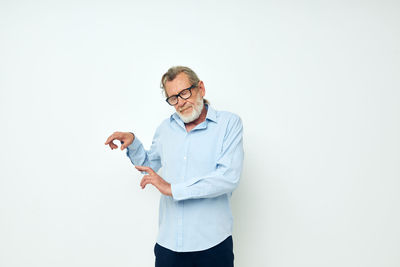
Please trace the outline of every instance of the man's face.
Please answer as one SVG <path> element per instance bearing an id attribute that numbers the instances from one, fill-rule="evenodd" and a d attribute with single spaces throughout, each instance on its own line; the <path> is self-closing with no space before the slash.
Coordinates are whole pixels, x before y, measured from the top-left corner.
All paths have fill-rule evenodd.
<path id="1" fill-rule="evenodd" d="M 204 84 L 200 81 L 197 87 L 192 89 L 191 92 L 192 93 L 191 97 L 187 99 L 183 99 L 180 97 L 178 97 L 178 103 L 174 107 L 176 111 L 181 118 L 185 123 L 189 123 L 198 118 L 202 110 L 203 104 L 203 98 L 205 94 Z M 167 95 L 168 96 L 179 94 L 182 90 L 188 88 L 192 85 L 189 80 L 185 73 L 179 73 L 174 80 L 166 82 L 165 87 Z"/>

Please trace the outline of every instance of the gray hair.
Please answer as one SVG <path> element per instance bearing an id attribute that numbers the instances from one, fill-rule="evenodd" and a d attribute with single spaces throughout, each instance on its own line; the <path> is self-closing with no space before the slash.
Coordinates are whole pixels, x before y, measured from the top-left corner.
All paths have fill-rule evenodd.
<path id="1" fill-rule="evenodd" d="M 193 70 L 188 67 L 182 66 L 174 66 L 170 68 L 169 68 L 167 72 L 162 76 L 160 86 L 163 90 L 165 96 L 167 96 L 166 90 L 165 86 L 167 81 L 171 81 L 175 79 L 177 75 L 181 73 L 185 73 L 189 80 L 191 84 L 191 85 L 195 85 L 197 86 L 200 80 L 197 75 Z M 203 98 L 204 105 L 205 104 L 210 104 L 209 101 Z"/>

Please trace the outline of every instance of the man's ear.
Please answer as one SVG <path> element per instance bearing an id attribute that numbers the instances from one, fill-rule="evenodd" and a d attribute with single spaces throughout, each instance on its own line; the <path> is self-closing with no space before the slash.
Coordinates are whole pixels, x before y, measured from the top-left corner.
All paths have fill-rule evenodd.
<path id="1" fill-rule="evenodd" d="M 199 86 L 198 86 L 202 97 L 206 96 L 205 95 L 205 89 L 203 81 L 199 81 Z"/>

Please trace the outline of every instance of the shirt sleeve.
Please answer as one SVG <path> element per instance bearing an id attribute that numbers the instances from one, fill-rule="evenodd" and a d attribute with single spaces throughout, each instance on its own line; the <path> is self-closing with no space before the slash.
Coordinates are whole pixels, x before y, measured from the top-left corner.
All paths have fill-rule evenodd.
<path id="1" fill-rule="evenodd" d="M 173 184 L 171 186 L 172 195 L 174 200 L 180 200 L 200 198 L 213 198 L 228 193 L 233 192 L 239 183 L 243 162 L 244 155 L 243 148 L 243 128 L 241 120 L 239 117 L 235 117 L 235 118 L 227 129 L 227 132 L 223 142 L 222 150 L 218 158 L 215 171 L 201 177 L 196 177 L 184 182 Z"/>
<path id="2" fill-rule="evenodd" d="M 140 166 L 146 166 L 152 168 L 156 173 L 161 167 L 161 160 L 159 150 L 159 143 L 160 145 L 159 138 L 160 140 L 159 128 L 157 128 L 156 132 L 153 138 L 152 144 L 149 150 L 145 150 L 141 142 L 136 135 L 132 143 L 127 147 L 127 151 L 126 153 L 133 165 Z"/>

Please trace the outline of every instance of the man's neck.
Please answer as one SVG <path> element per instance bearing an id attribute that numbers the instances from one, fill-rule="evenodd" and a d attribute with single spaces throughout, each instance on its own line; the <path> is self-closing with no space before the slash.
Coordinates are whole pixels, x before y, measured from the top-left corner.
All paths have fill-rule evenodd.
<path id="1" fill-rule="evenodd" d="M 188 132 L 199 124 L 205 121 L 207 114 L 207 110 L 206 105 L 204 105 L 201 113 L 199 117 L 195 120 L 189 123 L 185 123 L 185 126 Z"/>

